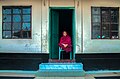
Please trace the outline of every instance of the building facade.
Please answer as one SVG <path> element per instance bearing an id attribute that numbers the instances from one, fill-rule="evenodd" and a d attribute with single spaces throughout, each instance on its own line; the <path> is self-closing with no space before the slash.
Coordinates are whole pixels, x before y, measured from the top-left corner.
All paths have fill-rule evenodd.
<path id="1" fill-rule="evenodd" d="M 68 27 L 69 28 L 75 29 L 73 31 L 67 30 L 70 31 L 73 41 L 74 52 L 79 54 L 80 53 L 118 53 L 120 52 L 119 45 L 119 19 L 119 0 L 72 0 L 56 0 L 22 0 L 18 1 L 14 0 L 7 1 L 9 0 L 1 0 L 0 3 L 0 28 L 0 52 L 4 52 L 19 53 L 49 53 L 50 51 L 51 44 L 50 42 L 52 41 L 51 38 L 53 34 L 49 31 L 55 31 L 50 29 L 54 27 L 53 25 L 51 27 L 51 21 L 50 16 L 51 16 L 50 12 L 53 12 L 50 10 L 66 10 L 66 11 L 71 9 L 71 13 L 73 10 L 73 13 L 71 15 L 74 22 L 70 23 L 72 24 L 71 27 L 69 22 Z M 6 28 L 7 28 L 6 24 L 8 23 L 4 24 L 4 20 L 6 16 L 7 17 L 4 13 L 5 8 L 7 12 L 7 10 L 8 8 L 8 11 L 10 7 L 21 7 L 19 6 L 23 7 L 28 6 L 26 7 L 30 6 L 30 11 L 31 11 L 29 16 L 26 16 L 26 19 L 30 19 L 30 23 L 24 23 L 23 23 L 23 28 L 28 27 L 28 29 L 30 30 L 30 34 L 29 32 L 22 33 L 25 37 L 19 37 L 19 34 L 17 35 L 15 35 L 15 33 L 18 33 L 18 32 L 23 29 L 19 29 L 19 23 L 15 25 L 18 30 L 14 30 L 7 29 L 5 32 L 4 26 Z M 110 22 L 109 21 L 108 25 L 102 25 L 103 22 L 102 21 L 99 17 L 105 16 L 101 13 L 100 15 L 102 16 L 94 16 L 93 10 L 95 10 L 95 11 L 100 9 L 100 12 L 104 12 L 104 9 L 111 10 L 112 13 L 112 8 L 117 8 L 116 10 L 117 15 L 113 15 L 115 16 L 114 17 L 117 21 L 118 25 L 113 24 Z M 19 21 L 19 14 L 14 17 L 14 12 L 13 14 L 13 19 L 16 18 L 16 20 L 15 22 Z M 101 25 L 100 27 L 98 22 L 98 28 L 97 28 L 94 27 L 96 21 L 96 27 L 97 27 L 97 20 L 99 23 L 99 19 L 101 21 L 100 24 Z M 63 26 L 58 25 L 58 26 L 54 24 L 56 26 L 55 28 L 58 29 L 59 31 L 60 27 L 61 27 L 64 28 L 64 24 Z M 113 30 L 113 31 L 117 31 L 113 33 L 112 30 L 106 30 L 112 28 L 112 26 L 113 26 Z M 102 34 L 101 32 L 99 33 L 101 27 L 105 29 L 102 30 Z M 10 27 L 13 29 L 12 26 L 13 24 L 12 22 Z M 9 22 L 9 20 L 12 15 L 6 19 L 8 19 Z M 24 35 L 26 34 L 27 36 L 27 33 L 28 33 L 28 37 Z M 60 18 L 63 15 L 59 15 Z M 58 11 L 59 13 L 63 11 Z M 106 19 L 111 19 L 110 18 L 109 16 L 108 16 L 109 18 Z M 69 20 L 71 18 L 68 18 L 68 22 Z M 115 17 L 116 16 L 118 17 L 118 19 Z M 107 24 L 107 20 L 105 21 Z M 56 31 L 56 33 L 60 33 L 58 32 Z M 21 28 L 22 26 L 22 25 L 20 25 Z M 6 23 L 7 21 L 7 20 L 5 21 Z M 20 23 L 22 23 L 21 20 Z M 114 27 L 118 27 L 116 28 L 114 28 Z M 101 18 L 104 19 L 105 19 L 105 18 Z M 56 28 L 57 27 L 59 27 L 59 28 Z M 14 31 L 14 35 L 13 32 L 13 31 Z M 96 10 L 95 8 L 96 6 Z M 10 35 L 10 39 L 9 37 Z"/>
<path id="2" fill-rule="evenodd" d="M 88 73 L 92 73 L 92 77 L 91 79 L 95 79 L 93 78 L 96 77 L 96 79 L 101 79 L 97 73 L 101 73 L 101 71 L 100 72 L 94 71 L 96 72 L 92 72 L 90 71 L 96 70 L 118 70 L 118 74 L 114 74 L 116 71 L 111 75 L 115 76 L 119 76 L 120 64 L 119 65 L 120 57 L 120 25 L 119 27 L 120 19 L 120 0 L 0 0 L 0 63 L 0 68 L 1 73 L 5 73 L 1 71 L 2 70 L 32 70 L 37 71 L 38 69 L 38 65 L 41 63 L 48 62 L 48 59 L 58 59 L 58 43 L 63 31 L 66 30 L 71 37 L 72 41 L 73 53 L 73 58 L 75 58 L 77 63 L 78 62 L 82 62 L 84 66 L 84 70 L 89 72 L 86 73 Z M 90 77 L 91 75 L 89 74 L 88 75 L 86 79 Z M 3 78 L 3 75 L 0 75 L 0 78 Z M 106 77 L 104 78 L 109 77 L 108 73 Z M 102 75 L 104 75 L 105 71 Z"/>

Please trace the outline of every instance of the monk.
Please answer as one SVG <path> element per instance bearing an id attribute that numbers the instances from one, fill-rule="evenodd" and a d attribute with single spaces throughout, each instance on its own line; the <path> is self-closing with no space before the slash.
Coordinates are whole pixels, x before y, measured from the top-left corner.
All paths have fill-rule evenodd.
<path id="1" fill-rule="evenodd" d="M 65 53 L 67 53 L 72 51 L 71 38 L 67 33 L 66 31 L 63 31 L 63 35 L 60 39 L 59 45 L 62 49 L 63 50 L 67 52 Z"/>

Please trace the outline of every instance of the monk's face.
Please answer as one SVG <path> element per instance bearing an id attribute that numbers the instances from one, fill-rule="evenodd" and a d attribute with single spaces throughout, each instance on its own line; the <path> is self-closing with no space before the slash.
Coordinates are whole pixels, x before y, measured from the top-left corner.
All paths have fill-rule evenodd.
<path id="1" fill-rule="evenodd" d="M 63 33 L 63 36 L 67 36 L 67 32 L 65 30 Z"/>

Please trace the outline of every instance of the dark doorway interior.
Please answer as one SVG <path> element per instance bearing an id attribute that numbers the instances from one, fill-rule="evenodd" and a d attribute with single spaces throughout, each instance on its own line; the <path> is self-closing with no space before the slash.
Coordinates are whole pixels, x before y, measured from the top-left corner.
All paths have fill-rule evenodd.
<path id="1" fill-rule="evenodd" d="M 73 30 L 73 9 L 50 9 L 50 50 L 49 48 L 50 52 L 50 59 L 58 59 L 58 55 L 59 49 L 58 51 L 59 47 L 58 49 L 58 44 L 60 40 L 61 35 L 62 37 L 62 32 L 65 31 L 67 31 L 69 36 L 70 36 L 72 40 Z M 69 56 L 68 57 L 69 53 L 65 58 L 68 58 Z"/>
<path id="2" fill-rule="evenodd" d="M 69 10 L 58 10 L 59 12 L 59 39 L 62 35 L 62 33 L 64 30 L 68 32 L 68 33 L 71 37 L 72 39 L 72 20 L 73 10 L 69 9 L 71 10 L 67 9 Z"/>
<path id="3" fill-rule="evenodd" d="M 73 10 L 66 9 L 68 10 L 59 10 L 59 41 L 61 36 L 62 36 L 62 32 L 65 31 L 69 32 L 68 33 L 68 36 L 69 34 L 72 39 L 72 18 Z M 69 55 L 71 54 L 63 52 L 60 54 L 63 54 L 63 58 L 61 57 L 63 59 L 70 59 L 70 56 Z"/>

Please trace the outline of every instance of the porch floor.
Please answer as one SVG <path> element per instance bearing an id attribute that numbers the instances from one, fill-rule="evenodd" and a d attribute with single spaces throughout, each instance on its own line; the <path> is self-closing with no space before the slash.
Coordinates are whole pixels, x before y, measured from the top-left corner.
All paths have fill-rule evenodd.
<path id="1" fill-rule="evenodd" d="M 75 63 L 76 62 L 75 59 L 69 60 L 71 59 L 60 59 L 62 60 L 54 59 L 49 59 L 49 63 Z"/>

